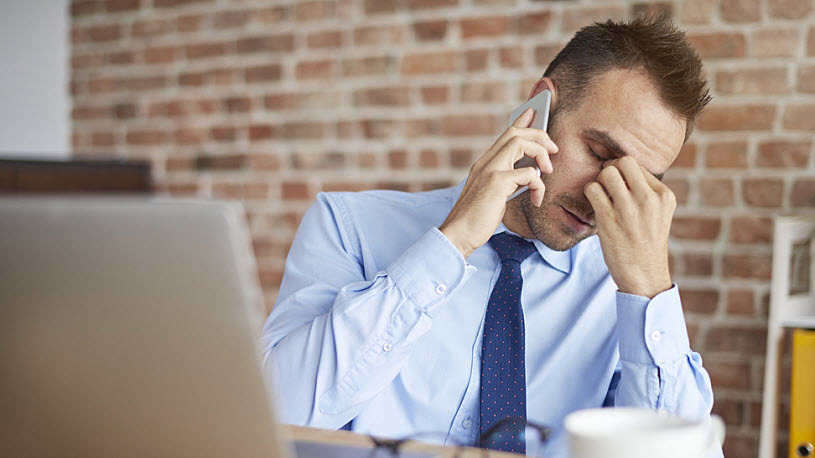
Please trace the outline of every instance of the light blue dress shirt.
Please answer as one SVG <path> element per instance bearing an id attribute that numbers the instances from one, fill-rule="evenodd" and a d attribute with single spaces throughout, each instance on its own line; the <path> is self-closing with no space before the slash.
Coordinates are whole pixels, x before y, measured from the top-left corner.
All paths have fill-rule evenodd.
<path id="1" fill-rule="evenodd" d="M 463 182 L 456 187 L 417 194 L 388 191 L 352 193 L 321 193 L 304 217 L 288 256 L 278 299 L 262 330 L 263 367 L 278 389 L 277 403 L 282 422 L 336 430 L 349 423 L 353 431 L 397 438 L 424 432 L 438 432 L 450 442 L 475 444 L 479 433 L 481 334 L 488 300 L 501 268 L 497 253 L 486 243 L 466 260 L 438 229 L 462 191 Z M 522 297 L 526 327 L 527 419 L 555 429 L 545 448 L 546 456 L 565 457 L 568 453 L 563 417 L 576 410 L 607 405 L 643 406 L 673 412 L 692 420 L 709 416 L 713 400 L 710 381 L 698 353 L 691 352 L 677 286 L 650 299 L 618 292 L 604 262 L 598 237 L 594 235 L 567 251 L 557 252 L 532 239 L 537 251 L 521 264 L 524 285 Z M 502 223 L 495 232 L 508 231 Z"/>

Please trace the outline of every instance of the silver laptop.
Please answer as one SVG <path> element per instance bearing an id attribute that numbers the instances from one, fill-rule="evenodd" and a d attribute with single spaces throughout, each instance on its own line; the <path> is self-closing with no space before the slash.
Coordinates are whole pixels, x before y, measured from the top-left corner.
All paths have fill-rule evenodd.
<path id="1" fill-rule="evenodd" d="M 160 457 L 286 457 L 291 453 L 273 417 L 270 398 L 260 370 L 256 337 L 264 313 L 242 208 L 236 204 L 152 199 L 5 197 L 0 198 L 0 448 L 3 456 Z"/>

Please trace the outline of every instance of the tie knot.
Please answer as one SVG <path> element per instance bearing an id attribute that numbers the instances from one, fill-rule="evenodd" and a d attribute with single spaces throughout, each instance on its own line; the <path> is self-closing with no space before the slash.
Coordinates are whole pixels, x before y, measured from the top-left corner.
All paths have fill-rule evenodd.
<path id="1" fill-rule="evenodd" d="M 534 245 L 530 242 L 520 237 L 508 234 L 507 232 L 501 232 L 492 236 L 489 240 L 490 245 L 496 250 L 500 258 L 501 262 L 510 259 L 514 260 L 520 263 L 535 251 Z"/>

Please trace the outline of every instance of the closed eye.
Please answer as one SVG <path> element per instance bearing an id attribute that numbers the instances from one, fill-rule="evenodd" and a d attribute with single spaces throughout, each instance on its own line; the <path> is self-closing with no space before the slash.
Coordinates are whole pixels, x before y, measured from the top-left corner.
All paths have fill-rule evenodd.
<path id="1" fill-rule="evenodd" d="M 587 148 L 590 154 L 597 160 L 601 162 L 608 160 L 608 159 L 601 156 L 596 153 L 591 147 L 587 145 Z"/>

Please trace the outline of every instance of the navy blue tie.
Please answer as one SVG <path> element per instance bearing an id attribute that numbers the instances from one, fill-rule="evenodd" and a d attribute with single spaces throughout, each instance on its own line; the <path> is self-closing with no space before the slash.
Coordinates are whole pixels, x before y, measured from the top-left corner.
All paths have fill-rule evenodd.
<path id="1" fill-rule="evenodd" d="M 519 417 L 526 421 L 525 341 L 523 312 L 520 299 L 523 283 L 520 266 L 522 261 L 535 251 L 534 244 L 519 237 L 504 232 L 491 236 L 489 242 L 499 255 L 501 263 L 501 272 L 489 299 L 485 318 L 482 348 L 481 375 L 480 423 L 482 434 L 494 424 L 507 417 Z M 506 436 L 500 437 L 488 438 L 483 445 L 489 449 L 520 453 L 525 453 L 525 440 L 505 440 Z"/>

